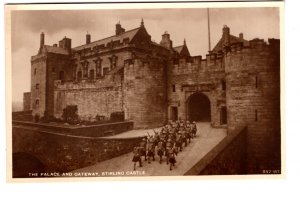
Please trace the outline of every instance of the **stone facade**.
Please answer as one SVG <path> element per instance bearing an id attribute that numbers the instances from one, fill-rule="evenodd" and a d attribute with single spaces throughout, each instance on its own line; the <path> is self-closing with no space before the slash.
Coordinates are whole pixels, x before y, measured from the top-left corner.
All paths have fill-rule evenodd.
<path id="1" fill-rule="evenodd" d="M 72 48 L 70 39 L 65 38 L 60 41 L 58 45 L 50 46 L 44 45 L 44 34 L 41 34 L 41 44 L 38 54 L 32 57 L 31 105 L 33 110 L 33 115 L 61 117 L 63 109 L 69 105 L 77 105 L 80 119 L 92 119 L 99 115 L 109 118 L 113 112 L 123 112 L 126 120 L 133 120 L 135 128 L 157 127 L 163 125 L 170 119 L 175 120 L 179 119 L 201 121 L 210 121 L 213 127 L 228 127 L 228 133 L 248 126 L 247 139 L 247 150 L 248 168 L 252 172 L 259 172 L 264 168 L 271 166 L 273 161 L 280 165 L 280 47 L 279 40 L 269 39 L 267 43 L 259 39 L 248 41 L 244 39 L 242 34 L 237 37 L 231 35 L 229 27 L 225 26 L 222 30 L 222 37 L 212 51 L 203 58 L 199 56 L 191 57 L 185 39 L 182 46 L 173 47 L 171 36 L 166 32 L 162 35 L 162 39 L 159 44 L 152 41 L 142 21 L 140 27 L 127 31 L 118 24 L 116 26 L 116 35 L 97 41 L 91 42 L 91 35 L 87 35 L 85 45 Z"/>
<path id="2" fill-rule="evenodd" d="M 31 110 L 31 92 L 24 92 L 23 97 L 23 111 L 27 111 Z"/>

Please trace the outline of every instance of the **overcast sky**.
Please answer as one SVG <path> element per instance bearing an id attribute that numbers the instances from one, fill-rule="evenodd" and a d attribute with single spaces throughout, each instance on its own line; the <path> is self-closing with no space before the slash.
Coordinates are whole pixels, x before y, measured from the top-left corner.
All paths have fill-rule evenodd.
<path id="1" fill-rule="evenodd" d="M 196 9 L 174 9 L 120 10 L 92 10 L 60 11 L 13 11 L 12 18 L 12 87 L 13 101 L 22 101 L 24 92 L 30 91 L 30 57 L 37 54 L 39 46 L 39 40 L 41 31 L 45 33 L 45 44 L 52 45 L 60 40 L 65 36 L 72 39 L 72 47 L 84 44 L 87 30 L 91 35 L 92 42 L 115 34 L 115 24 L 120 21 L 121 25 L 126 31 L 140 26 L 141 17 L 143 19 L 148 33 L 152 36 L 152 40 L 159 43 L 162 35 L 165 31 L 169 32 L 174 46 L 182 45 L 185 37 L 191 55 L 200 55 L 205 56 L 208 50 L 207 12 L 206 9 Z M 243 31 L 245 39 L 262 38 L 266 40 L 269 38 L 279 38 L 279 9 L 275 8 L 222 8 L 220 9 L 210 9 L 211 37 L 212 48 L 221 37 L 223 24 L 229 26 L 231 34 L 237 36 Z"/>

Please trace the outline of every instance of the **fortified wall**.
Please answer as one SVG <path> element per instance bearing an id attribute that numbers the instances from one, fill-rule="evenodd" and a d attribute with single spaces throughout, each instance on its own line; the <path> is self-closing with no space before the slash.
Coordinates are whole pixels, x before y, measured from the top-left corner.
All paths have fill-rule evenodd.
<path id="1" fill-rule="evenodd" d="M 228 132 L 240 129 L 246 126 L 248 127 L 247 136 L 247 168 L 250 173 L 262 173 L 262 170 L 280 169 L 280 89 L 280 45 L 279 40 L 273 39 L 269 39 L 269 44 L 259 39 L 250 40 L 250 47 L 242 47 L 239 43 L 226 48 L 225 64 L 226 80 L 227 88 L 226 95 L 226 99 L 228 110 Z"/>

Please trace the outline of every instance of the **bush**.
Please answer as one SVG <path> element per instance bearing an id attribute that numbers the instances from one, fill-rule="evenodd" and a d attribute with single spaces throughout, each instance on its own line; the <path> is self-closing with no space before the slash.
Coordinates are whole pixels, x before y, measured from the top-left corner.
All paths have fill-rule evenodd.
<path id="1" fill-rule="evenodd" d="M 112 114 L 111 112 L 110 120 L 113 121 L 117 121 L 115 122 L 120 121 L 124 121 L 125 117 L 125 116 L 124 112 L 113 112 Z"/>
<path id="2" fill-rule="evenodd" d="M 63 113 L 62 117 L 63 121 L 68 123 L 71 124 L 77 124 L 79 121 L 78 113 L 78 109 L 77 105 L 68 105 L 67 107 L 63 109 Z"/>

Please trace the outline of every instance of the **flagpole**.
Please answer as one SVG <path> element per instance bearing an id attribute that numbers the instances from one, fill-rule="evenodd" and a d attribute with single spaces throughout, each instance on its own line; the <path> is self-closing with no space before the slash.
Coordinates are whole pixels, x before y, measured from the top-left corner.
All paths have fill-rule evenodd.
<path id="1" fill-rule="evenodd" d="M 207 8 L 207 12 L 208 26 L 208 39 L 209 51 L 211 51 L 211 47 L 210 34 L 210 19 L 209 12 L 209 8 Z"/>

